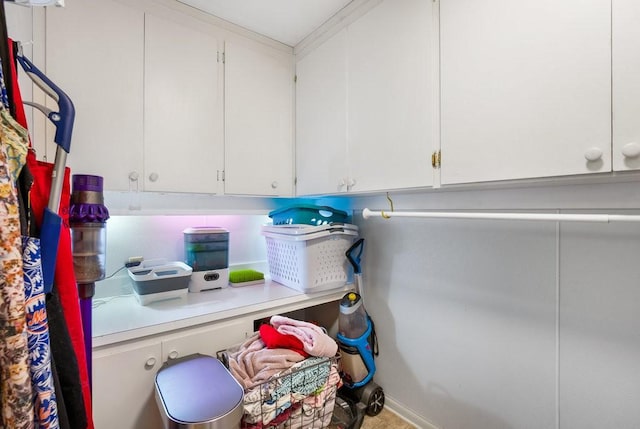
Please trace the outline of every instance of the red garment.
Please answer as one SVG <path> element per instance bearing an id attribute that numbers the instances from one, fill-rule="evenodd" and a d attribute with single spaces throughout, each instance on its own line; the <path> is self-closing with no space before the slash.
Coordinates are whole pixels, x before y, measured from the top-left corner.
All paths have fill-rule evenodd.
<path id="1" fill-rule="evenodd" d="M 78 292 L 73 265 L 71 241 L 68 214 L 71 195 L 69 181 L 70 170 L 66 168 L 59 213 L 62 220 L 54 281 L 59 294 L 64 315 L 75 353 L 79 369 L 80 382 L 87 418 L 87 429 L 93 429 L 91 391 L 89 381 L 83 329 L 80 309 Z M 30 194 L 31 207 L 37 224 L 41 224 L 44 211 L 48 204 L 51 185 L 52 164 L 36 160 L 34 154 L 30 151 L 27 158 L 27 164 L 34 178 Z M 18 84 L 18 79 L 13 56 L 13 50 L 9 49 L 13 94 L 16 113 L 16 121 L 27 129 L 26 117 Z M 13 46 L 13 41 L 9 38 L 9 47 Z"/>
<path id="2" fill-rule="evenodd" d="M 12 91 L 13 103 L 15 106 L 15 120 L 26 129 L 28 129 L 27 121 L 23 103 L 20 91 L 18 84 L 18 77 L 15 65 L 15 61 L 13 53 L 13 41 L 10 37 L 8 40 L 9 53 L 8 51 L 9 58 L 9 62 L 10 72 L 12 77 L 11 81 L 12 87 Z"/>
<path id="3" fill-rule="evenodd" d="M 302 342 L 296 337 L 292 335 L 284 334 L 279 333 L 274 327 L 268 324 L 264 324 L 259 327 L 259 332 L 262 340 L 268 348 L 272 349 L 277 348 L 286 348 L 294 351 L 306 358 L 310 355 L 304 351 Z"/>
<path id="4" fill-rule="evenodd" d="M 71 240 L 68 215 L 70 201 L 69 168 L 66 167 L 59 213 L 62 220 L 55 271 L 54 284 L 58 292 L 67 326 L 77 360 L 83 399 L 87 416 L 87 429 L 93 429 L 91 393 L 89 381 L 83 329 L 80 309 L 78 292 L 73 265 Z M 30 152 L 28 159 L 29 168 L 34 177 L 34 182 L 30 194 L 31 203 L 37 224 L 41 224 L 44 210 L 48 203 L 51 181 L 52 164 L 35 160 Z"/>

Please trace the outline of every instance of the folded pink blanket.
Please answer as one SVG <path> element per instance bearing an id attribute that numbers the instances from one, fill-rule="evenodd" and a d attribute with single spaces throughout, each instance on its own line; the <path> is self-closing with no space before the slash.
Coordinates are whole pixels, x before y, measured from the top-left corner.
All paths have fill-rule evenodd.
<path id="1" fill-rule="evenodd" d="M 325 333 L 324 329 L 314 324 L 307 322 L 293 319 L 283 316 L 276 315 L 271 317 L 270 324 L 278 330 L 281 334 L 292 335 L 299 339 L 302 342 L 304 351 L 313 356 L 332 357 L 336 355 L 338 348 L 337 344 L 334 339 Z"/>
<path id="2" fill-rule="evenodd" d="M 302 361 L 304 357 L 292 350 L 282 348 L 268 349 L 260 337 L 260 333 L 256 333 L 248 339 L 236 350 L 230 350 L 228 355 L 229 369 L 232 375 L 242 384 L 245 389 L 249 389 L 263 382 L 268 380 L 274 375 L 288 369 L 296 363 Z"/>

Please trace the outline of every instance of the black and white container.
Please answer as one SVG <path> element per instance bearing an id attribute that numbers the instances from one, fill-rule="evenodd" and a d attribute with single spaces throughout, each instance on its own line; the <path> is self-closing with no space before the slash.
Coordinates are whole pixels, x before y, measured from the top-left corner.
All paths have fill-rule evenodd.
<path id="1" fill-rule="evenodd" d="M 206 227 L 192 227 L 184 230 L 184 242 L 185 262 L 192 267 L 193 271 L 189 285 L 189 292 L 199 292 L 209 290 L 224 288 L 228 286 L 229 273 L 228 262 L 229 232 L 225 229 L 218 227 Z"/>

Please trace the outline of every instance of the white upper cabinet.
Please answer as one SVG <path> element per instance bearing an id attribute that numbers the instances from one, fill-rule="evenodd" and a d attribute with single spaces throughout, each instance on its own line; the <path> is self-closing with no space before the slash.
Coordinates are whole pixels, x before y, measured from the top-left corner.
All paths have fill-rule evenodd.
<path id="1" fill-rule="evenodd" d="M 613 168 L 618 171 L 636 169 L 640 169 L 640 33 L 640 2 L 633 0 L 613 0 L 612 20 L 613 30 L 612 40 L 613 52 L 612 56 L 613 72 Z"/>
<path id="2" fill-rule="evenodd" d="M 144 190 L 151 191 L 218 193 L 218 179 L 223 169 L 223 155 L 224 145 L 222 123 L 223 100 L 221 86 L 221 67 L 218 61 L 218 40 L 211 33 L 198 28 L 197 20 L 178 21 L 148 13 L 145 15 L 144 122 Z"/>
<path id="3" fill-rule="evenodd" d="M 143 153 L 143 125 L 142 121 L 143 103 L 143 84 L 144 12 L 115 1 L 88 2 L 83 0 L 66 0 L 64 8 L 48 7 L 46 13 L 46 72 L 43 64 L 35 64 L 72 99 L 76 112 L 71 145 L 67 163 L 73 174 L 90 174 L 104 176 L 106 189 L 127 191 L 130 187 L 129 174 L 142 175 Z M 52 126 L 47 131 L 47 140 L 52 142 L 54 130 Z"/>
<path id="4" fill-rule="evenodd" d="M 347 73 L 346 41 L 347 31 L 343 29 L 331 38 L 297 62 L 296 69 L 296 160 L 297 194 L 306 195 L 341 192 L 346 190 L 346 181 L 348 172 L 347 157 Z"/>
<path id="5" fill-rule="evenodd" d="M 476 1 L 440 0 L 441 53 L 441 148 L 442 154 L 441 183 L 448 184 L 607 172 L 611 170 L 611 0 L 564 0 L 560 1 L 490 0 Z"/>
<path id="6" fill-rule="evenodd" d="M 175 2 L 142 2 L 131 0 L 91 2 L 68 0 L 65 8 L 46 8 L 46 75 L 69 94 L 76 107 L 76 120 L 68 163 L 74 173 L 103 175 L 107 191 L 138 191 L 279 196 L 293 196 L 293 57 L 291 48 L 265 39 Z M 48 125 L 46 140 L 52 140 L 53 127 Z M 222 62 L 226 53 L 227 65 Z"/>
<path id="7" fill-rule="evenodd" d="M 434 51 L 437 34 L 434 30 L 432 6 L 434 2 L 421 0 L 386 0 L 348 27 L 348 129 L 349 189 L 355 191 L 369 191 L 430 186 L 433 182 L 433 169 L 431 165 L 431 156 L 436 140 L 434 120 L 438 105 L 434 75 L 437 55 Z"/>
<path id="8" fill-rule="evenodd" d="M 297 191 L 298 195 L 354 191 L 358 192 L 429 186 L 434 182 L 430 155 L 436 146 L 437 87 L 435 78 L 437 55 L 435 51 L 437 36 L 433 22 L 433 3 L 421 0 L 385 0 L 310 53 L 301 57 L 297 64 L 297 115 L 296 119 Z"/>
<path id="9" fill-rule="evenodd" d="M 224 191 L 228 194 L 293 196 L 293 62 L 291 53 L 282 51 L 247 41 L 226 41 L 225 46 L 225 171 Z"/>
<path id="10" fill-rule="evenodd" d="M 68 164 L 74 174 L 92 174 L 104 176 L 106 190 L 125 191 L 152 191 L 217 193 L 217 172 L 223 170 L 222 95 L 222 74 L 217 58 L 218 40 L 205 31 L 203 23 L 193 18 L 177 14 L 160 17 L 116 1 L 87 2 L 78 0 L 68 0 L 64 8 L 47 8 L 46 43 L 46 74 L 70 96 L 75 106 L 76 115 Z"/>

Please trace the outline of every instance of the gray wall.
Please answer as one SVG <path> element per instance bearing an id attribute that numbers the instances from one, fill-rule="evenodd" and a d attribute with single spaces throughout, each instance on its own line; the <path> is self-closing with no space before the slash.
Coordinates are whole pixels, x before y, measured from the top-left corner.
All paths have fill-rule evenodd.
<path id="1" fill-rule="evenodd" d="M 586 224 L 520 221 L 462 220 L 438 220 L 399 218 L 363 220 L 357 209 L 354 216 L 366 241 L 363 261 L 365 305 L 375 322 L 380 348 L 375 381 L 383 387 L 391 406 L 423 427 L 453 429 L 640 428 L 640 244 L 640 224 Z M 640 206 L 635 185 L 618 185 L 488 191 L 486 199 L 478 198 L 483 191 L 461 193 L 453 204 L 448 196 L 432 192 L 397 198 L 395 208 L 416 210 L 435 207 L 536 206 L 572 194 L 562 206 L 603 208 L 619 200 L 608 212 L 638 214 L 618 207 Z M 355 205 L 385 210 L 389 207 L 383 198 L 366 198 Z"/>

